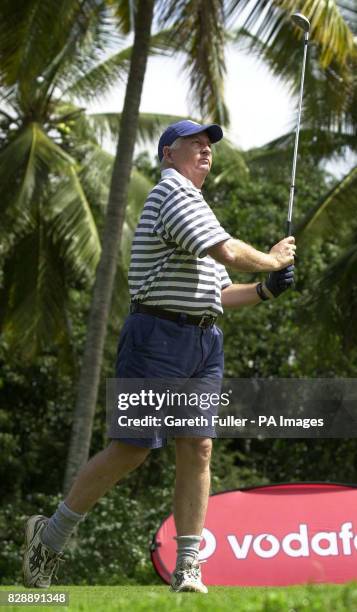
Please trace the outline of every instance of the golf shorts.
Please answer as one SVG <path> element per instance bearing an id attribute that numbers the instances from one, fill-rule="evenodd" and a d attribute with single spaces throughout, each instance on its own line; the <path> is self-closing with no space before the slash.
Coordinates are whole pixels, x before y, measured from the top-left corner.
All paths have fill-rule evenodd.
<path id="1" fill-rule="evenodd" d="M 209 379 L 216 387 L 213 391 L 220 393 L 224 367 L 223 332 L 215 325 L 205 328 L 185 323 L 168 320 L 144 313 L 133 313 L 128 316 L 121 331 L 118 346 L 115 373 L 117 379 L 127 379 L 131 378 L 142 379 Z M 160 448 L 166 444 L 166 438 L 159 433 L 152 438 L 124 438 L 113 435 L 109 432 L 109 438 L 114 439 L 119 439 L 124 442 L 147 448 Z M 200 430 L 192 429 L 192 436 L 216 437 L 214 428 L 208 431 L 206 427 L 203 434 Z"/>

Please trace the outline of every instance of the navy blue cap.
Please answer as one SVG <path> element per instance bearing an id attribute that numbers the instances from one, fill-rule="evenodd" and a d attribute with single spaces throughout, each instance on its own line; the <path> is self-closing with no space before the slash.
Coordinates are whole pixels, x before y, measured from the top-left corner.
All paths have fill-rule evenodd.
<path id="1" fill-rule="evenodd" d="M 217 124 L 202 125 L 190 120 L 183 120 L 170 125 L 163 133 L 160 138 L 158 146 L 158 156 L 161 163 L 163 156 L 163 146 L 171 146 L 177 138 L 191 135 L 207 131 L 211 143 L 217 142 L 223 138 L 223 132 L 221 127 Z"/>

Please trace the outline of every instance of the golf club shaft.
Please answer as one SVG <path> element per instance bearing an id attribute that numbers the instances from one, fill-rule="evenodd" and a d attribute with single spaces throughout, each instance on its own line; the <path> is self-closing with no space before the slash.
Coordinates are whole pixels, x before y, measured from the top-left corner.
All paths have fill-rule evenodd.
<path id="1" fill-rule="evenodd" d="M 303 64 L 301 78 L 300 91 L 298 111 L 298 118 L 295 137 L 295 141 L 293 161 L 291 180 L 290 193 L 286 231 L 287 236 L 291 235 L 292 227 L 292 218 L 294 198 L 295 188 L 295 180 L 297 159 L 299 136 L 301 115 L 303 94 L 305 72 L 307 52 L 309 33 L 305 31 L 304 38 L 304 51 Z"/>

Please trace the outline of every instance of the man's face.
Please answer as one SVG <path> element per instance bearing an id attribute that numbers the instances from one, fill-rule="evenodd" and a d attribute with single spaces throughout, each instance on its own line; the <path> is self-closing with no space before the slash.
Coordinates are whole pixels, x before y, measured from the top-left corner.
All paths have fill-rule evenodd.
<path id="1" fill-rule="evenodd" d="M 212 164 L 212 158 L 211 143 L 207 133 L 203 132 L 191 136 L 183 137 L 178 147 L 170 150 L 169 147 L 164 147 L 165 158 L 181 173 L 191 179 L 195 177 L 199 180 L 203 181 L 209 172 Z"/>

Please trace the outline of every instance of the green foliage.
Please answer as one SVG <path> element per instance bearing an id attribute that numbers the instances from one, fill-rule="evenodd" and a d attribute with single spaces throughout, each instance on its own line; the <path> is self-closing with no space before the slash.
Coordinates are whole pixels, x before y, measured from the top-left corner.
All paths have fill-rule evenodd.
<path id="1" fill-rule="evenodd" d="M 60 373 L 55 355 L 45 355 L 31 366 L 15 367 L 10 364 L 11 354 L 2 346 L 0 362 L 1 366 L 0 387 L 1 392 L 0 415 L 1 422 L 0 445 L 0 477 L 2 484 L 2 502 L 24 498 L 34 490 L 49 493 L 60 490 L 71 416 L 73 382 L 71 377 Z"/>
<path id="2" fill-rule="evenodd" d="M 252 38 L 251 48 L 257 50 L 256 46 L 260 51 L 260 56 L 265 57 L 264 52 L 269 56 L 270 49 L 274 47 L 276 50 L 275 55 L 282 61 L 284 55 L 285 60 L 290 59 L 296 48 L 296 40 L 303 38 L 303 33 L 290 21 L 290 15 L 295 12 L 300 12 L 310 20 L 310 38 L 313 44 L 319 47 L 320 64 L 326 69 L 334 60 L 338 66 L 345 66 L 355 51 L 351 13 L 340 11 L 339 2 L 331 1 L 323 4 L 318 0 L 264 0 L 264 18 L 262 19 L 263 9 L 261 3 L 249 3 L 249 0 L 241 0 L 237 8 L 238 14 L 244 13 L 244 20 L 243 27 L 248 29 L 258 21 L 260 26 L 256 29 L 256 37 Z M 281 70 L 286 70 L 286 65 L 281 65 Z M 349 23 L 351 17 L 352 24 Z"/>

